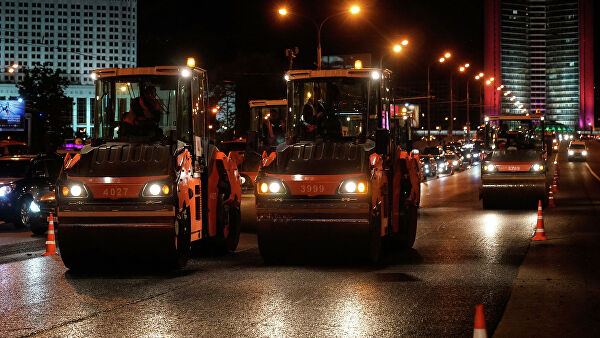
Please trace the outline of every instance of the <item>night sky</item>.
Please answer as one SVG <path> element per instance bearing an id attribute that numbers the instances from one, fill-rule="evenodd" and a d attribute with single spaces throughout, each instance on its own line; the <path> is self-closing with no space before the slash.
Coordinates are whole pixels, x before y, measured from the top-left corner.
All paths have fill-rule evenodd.
<path id="1" fill-rule="evenodd" d="M 411 42 L 401 55 L 386 56 L 384 65 L 394 71 L 394 83 L 398 92 L 408 97 L 425 95 L 427 62 L 434 62 L 444 50 L 452 50 L 454 64 L 470 62 L 474 73 L 483 69 L 483 41 L 484 1 L 463 0 L 447 1 L 401 1 L 397 0 L 319 1 L 283 0 L 279 1 L 231 0 L 205 1 L 172 1 L 177 5 L 168 6 L 164 0 L 140 0 L 139 5 L 139 43 L 138 66 L 150 66 L 160 64 L 182 64 L 187 56 L 196 56 L 198 65 L 209 71 L 209 81 L 231 80 L 250 89 L 239 97 L 243 100 L 261 98 L 278 98 L 286 94 L 281 76 L 288 67 L 284 49 L 299 46 L 300 53 L 295 61 L 295 68 L 314 68 L 317 35 L 313 22 L 296 16 L 279 17 L 277 9 L 284 6 L 290 11 L 295 11 L 318 22 L 330 14 L 346 10 L 354 3 L 361 5 L 361 13 L 357 16 L 343 15 L 328 21 L 322 31 L 323 55 L 361 53 L 371 53 L 376 63 L 384 50 L 390 50 L 393 43 L 405 38 Z M 449 69 L 435 64 L 432 73 L 432 82 L 442 85 L 448 81 Z M 600 28 L 600 5 L 595 8 L 595 30 Z M 595 41 L 596 61 L 600 55 L 600 41 Z M 600 66 L 595 66 L 596 78 L 600 78 Z"/>

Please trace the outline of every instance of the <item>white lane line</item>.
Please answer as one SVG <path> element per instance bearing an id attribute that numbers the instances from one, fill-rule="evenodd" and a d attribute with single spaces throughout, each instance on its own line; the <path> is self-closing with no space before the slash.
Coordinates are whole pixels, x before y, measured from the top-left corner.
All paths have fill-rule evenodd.
<path id="1" fill-rule="evenodd" d="M 588 169 L 592 175 L 593 176 L 597 179 L 596 180 L 600 181 L 600 176 L 597 175 L 591 168 L 587 162 L 585 164 Z"/>

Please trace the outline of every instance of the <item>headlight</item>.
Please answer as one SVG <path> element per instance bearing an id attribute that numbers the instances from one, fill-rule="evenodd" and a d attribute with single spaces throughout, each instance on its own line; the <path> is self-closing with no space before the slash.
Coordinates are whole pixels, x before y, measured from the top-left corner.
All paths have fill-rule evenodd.
<path id="1" fill-rule="evenodd" d="M 587 156 L 588 152 L 585 150 L 584 151 L 583 150 L 581 154 L 583 155 L 581 156 Z"/>
<path id="2" fill-rule="evenodd" d="M 88 196 L 88 192 L 86 188 L 83 184 L 71 182 L 61 187 L 61 190 L 62 196 L 66 198 L 87 198 Z"/>
<path id="3" fill-rule="evenodd" d="M 470 158 L 473 156 L 471 154 L 467 154 L 466 157 L 466 158 Z"/>
<path id="4" fill-rule="evenodd" d="M 483 170 L 488 172 L 492 172 L 496 170 L 496 166 L 495 165 L 490 163 L 491 164 L 484 164 L 483 169 Z"/>
<path id="5" fill-rule="evenodd" d="M 537 163 L 533 165 L 532 165 L 531 169 L 534 171 L 539 172 L 537 171 L 542 171 L 544 170 L 544 166 L 541 164 L 537 164 Z"/>
<path id="6" fill-rule="evenodd" d="M 170 196 L 171 191 L 171 187 L 168 182 L 160 181 L 155 181 L 151 182 L 147 182 L 142 191 L 142 197 L 158 198 Z"/>
<path id="7" fill-rule="evenodd" d="M 445 167 L 445 163 L 441 163 L 437 166 L 441 169 L 444 169 Z"/>
<path id="8" fill-rule="evenodd" d="M 425 170 L 426 169 L 429 168 L 429 165 L 425 164 L 427 165 L 424 165 Z"/>
<path id="9" fill-rule="evenodd" d="M 574 151 L 573 150 L 569 150 L 568 153 L 568 155 L 574 155 Z"/>
<path id="10" fill-rule="evenodd" d="M 246 182 L 246 178 L 244 176 L 240 176 L 240 181 L 243 186 Z"/>
<path id="11" fill-rule="evenodd" d="M 275 179 L 271 179 L 267 181 L 258 182 L 257 185 L 257 192 L 260 194 L 276 194 L 281 195 L 286 193 L 287 191 L 282 181 Z"/>
<path id="12" fill-rule="evenodd" d="M 34 201 L 32 201 L 29 208 L 30 211 L 36 213 L 40 212 L 41 210 L 38 204 Z"/>
<path id="13" fill-rule="evenodd" d="M 478 157 L 481 155 L 478 153 L 473 154 L 474 157 Z"/>
<path id="14" fill-rule="evenodd" d="M 367 193 L 367 182 L 363 181 L 359 179 L 349 179 L 342 182 L 338 191 L 341 194 L 363 194 Z"/>
<path id="15" fill-rule="evenodd" d="M 242 189 L 253 189 L 253 183 L 252 179 L 248 176 L 244 174 L 240 174 L 240 178 Z"/>
<path id="16" fill-rule="evenodd" d="M 457 166 L 458 165 L 458 161 L 454 160 L 452 163 L 453 166 Z"/>
<path id="17" fill-rule="evenodd" d="M 14 185 L 10 184 L 12 185 L 4 185 L 0 187 L 0 197 L 3 197 L 7 195 L 14 189 Z"/>

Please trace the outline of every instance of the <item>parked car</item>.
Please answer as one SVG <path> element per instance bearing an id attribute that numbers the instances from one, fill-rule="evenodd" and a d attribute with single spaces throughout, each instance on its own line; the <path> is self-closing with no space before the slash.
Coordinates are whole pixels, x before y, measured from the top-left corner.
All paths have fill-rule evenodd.
<path id="1" fill-rule="evenodd" d="M 43 234 L 47 229 L 47 217 L 54 209 L 54 188 L 62 163 L 62 158 L 58 155 L 13 155 L 0 157 L 0 219 L 13 223 L 17 228 L 28 227 L 34 234 Z"/>

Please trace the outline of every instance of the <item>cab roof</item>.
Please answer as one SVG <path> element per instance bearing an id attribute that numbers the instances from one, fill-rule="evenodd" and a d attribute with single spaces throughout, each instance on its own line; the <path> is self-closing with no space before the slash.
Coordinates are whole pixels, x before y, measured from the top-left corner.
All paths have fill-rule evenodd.
<path id="1" fill-rule="evenodd" d="M 287 104 L 287 99 L 282 99 L 280 100 L 250 100 L 249 103 L 250 108 L 257 107 L 279 106 L 286 106 Z"/>
<path id="2" fill-rule="evenodd" d="M 163 76 L 167 76 L 180 75 L 183 70 L 187 69 L 196 72 L 203 73 L 207 72 L 205 70 L 197 67 L 192 68 L 184 66 L 158 66 L 154 67 L 148 67 L 126 68 L 114 68 L 98 69 L 93 71 L 92 74 L 95 74 L 96 79 L 114 77 L 131 76 L 146 75 Z"/>
<path id="3" fill-rule="evenodd" d="M 387 78 L 391 76 L 391 71 L 386 69 L 382 71 L 381 69 L 375 68 L 363 68 L 361 69 L 338 69 L 316 70 L 290 70 L 285 74 L 285 78 L 290 80 L 299 79 L 315 78 L 338 77 L 346 77 L 367 78 L 371 78 L 375 72 L 383 73 L 383 76 Z"/>

